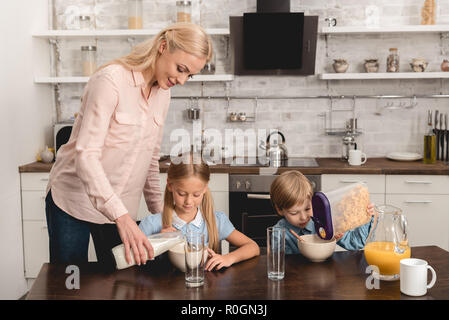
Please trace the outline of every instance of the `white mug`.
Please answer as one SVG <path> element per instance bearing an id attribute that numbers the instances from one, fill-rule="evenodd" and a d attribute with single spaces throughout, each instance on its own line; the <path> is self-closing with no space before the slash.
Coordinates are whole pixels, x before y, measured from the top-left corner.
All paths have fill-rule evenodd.
<path id="1" fill-rule="evenodd" d="M 432 288 L 435 283 L 437 278 L 435 270 L 430 266 L 428 265 L 427 261 L 421 259 L 411 258 L 400 260 L 400 291 L 405 294 L 411 296 L 422 296 L 426 294 L 428 289 Z M 432 274 L 432 279 L 430 283 L 431 284 L 427 284 L 427 270 L 430 270 Z"/>
<path id="2" fill-rule="evenodd" d="M 367 157 L 365 153 L 364 152 L 363 154 L 361 150 L 349 150 L 349 157 L 348 161 L 350 165 L 357 166 L 366 163 L 367 159 Z M 363 162 L 362 160 L 363 157 Z"/>

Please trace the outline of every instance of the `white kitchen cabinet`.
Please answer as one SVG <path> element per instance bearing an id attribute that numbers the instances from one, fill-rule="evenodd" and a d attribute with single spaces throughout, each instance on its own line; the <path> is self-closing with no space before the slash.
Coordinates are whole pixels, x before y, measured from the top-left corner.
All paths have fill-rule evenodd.
<path id="1" fill-rule="evenodd" d="M 45 192 L 49 179 L 49 172 L 27 172 L 21 174 L 22 219 L 23 231 L 25 278 L 36 278 L 43 263 L 49 262 L 49 254 L 48 231 L 45 213 Z M 88 256 L 90 261 L 97 261 L 92 238 L 90 238 Z"/>
<path id="2" fill-rule="evenodd" d="M 449 250 L 449 177 L 440 175 L 386 175 L 386 202 L 401 209 L 407 218 L 408 224 L 408 235 L 411 246 L 436 245 L 446 250 Z"/>

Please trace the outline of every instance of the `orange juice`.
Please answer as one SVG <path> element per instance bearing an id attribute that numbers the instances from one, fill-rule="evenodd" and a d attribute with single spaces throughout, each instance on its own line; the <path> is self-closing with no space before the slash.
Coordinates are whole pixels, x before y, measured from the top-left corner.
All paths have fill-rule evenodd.
<path id="1" fill-rule="evenodd" d="M 378 267 L 380 274 L 385 275 L 395 275 L 400 273 L 400 259 L 410 258 L 411 254 L 411 250 L 409 246 L 405 246 L 401 248 L 406 249 L 404 253 L 400 254 L 394 251 L 395 244 L 392 242 L 371 242 L 366 245 L 364 249 L 365 257 L 368 265 L 374 265 Z"/>

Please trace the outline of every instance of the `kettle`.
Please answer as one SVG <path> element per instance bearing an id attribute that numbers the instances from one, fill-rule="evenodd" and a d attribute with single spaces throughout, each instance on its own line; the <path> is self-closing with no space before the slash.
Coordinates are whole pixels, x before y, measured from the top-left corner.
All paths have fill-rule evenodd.
<path id="1" fill-rule="evenodd" d="M 262 143 L 260 146 L 262 149 L 266 150 L 266 155 L 270 162 L 270 165 L 274 167 L 280 167 L 284 161 L 288 159 L 288 153 L 287 148 L 285 144 L 285 136 L 281 132 L 276 130 L 270 133 L 267 138 L 265 147 Z M 274 141 L 270 142 L 270 138 L 273 134 L 277 134 L 283 139 L 280 144 L 278 139 L 271 139 Z"/>

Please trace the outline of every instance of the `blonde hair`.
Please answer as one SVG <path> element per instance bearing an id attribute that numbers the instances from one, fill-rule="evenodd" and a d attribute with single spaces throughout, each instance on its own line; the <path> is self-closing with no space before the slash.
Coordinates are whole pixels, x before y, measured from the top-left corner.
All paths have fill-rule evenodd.
<path id="1" fill-rule="evenodd" d="M 201 179 L 204 183 L 208 183 L 210 178 L 210 170 L 208 165 L 202 161 L 192 161 L 195 157 L 194 155 L 190 155 L 190 161 L 183 161 L 178 164 L 172 162 L 168 168 L 167 177 L 167 181 L 172 182 L 179 181 L 193 176 Z M 209 247 L 216 252 L 220 252 L 217 226 L 215 216 L 212 196 L 208 187 L 204 193 L 200 208 L 202 215 L 207 227 L 209 238 Z M 175 207 L 172 193 L 166 186 L 164 194 L 164 206 L 162 214 L 162 224 L 163 228 L 167 227 L 172 225 L 172 215 Z"/>
<path id="2" fill-rule="evenodd" d="M 276 206 L 280 210 L 292 208 L 294 205 L 303 203 L 307 200 L 311 200 L 313 193 L 313 189 L 310 182 L 301 172 L 292 170 L 283 173 L 276 178 L 271 185 L 270 190 L 270 197 L 272 205 L 276 210 Z"/>
<path id="3" fill-rule="evenodd" d="M 160 55 L 159 49 L 164 40 L 167 44 L 167 48 L 171 54 L 177 49 L 182 50 L 187 53 L 200 58 L 206 58 L 206 63 L 211 60 L 213 52 L 211 38 L 202 27 L 192 23 L 177 23 L 163 29 L 153 38 L 145 41 L 133 47 L 132 52 L 127 55 L 114 60 L 106 64 L 99 68 L 100 69 L 112 64 L 121 64 L 126 68 L 133 71 L 143 71 L 149 69 L 154 72 L 157 59 Z"/>

